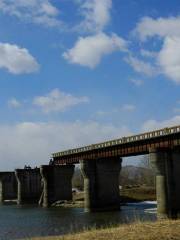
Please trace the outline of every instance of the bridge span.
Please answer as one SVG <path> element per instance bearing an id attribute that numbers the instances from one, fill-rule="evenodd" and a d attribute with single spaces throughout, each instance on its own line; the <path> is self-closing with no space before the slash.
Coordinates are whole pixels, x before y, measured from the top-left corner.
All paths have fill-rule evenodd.
<path id="1" fill-rule="evenodd" d="M 41 172 L 44 183 L 43 205 L 48 206 L 51 202 L 52 189 L 58 192 L 57 188 L 69 199 L 71 196 L 71 187 L 72 173 L 74 168 L 74 164 L 80 163 L 81 167 L 81 171 L 84 179 L 85 205 L 85 210 L 90 211 L 99 211 L 116 210 L 120 209 L 119 180 L 119 176 L 123 157 L 140 155 L 145 154 L 149 154 L 150 163 L 155 172 L 156 176 L 157 209 L 159 217 L 166 217 L 175 218 L 180 217 L 180 126 L 176 126 L 174 127 L 166 128 L 137 135 L 126 137 L 105 142 L 59 152 L 53 153 L 53 159 L 50 167 L 44 166 L 41 167 Z"/>
<path id="2" fill-rule="evenodd" d="M 180 145 L 180 126 L 174 126 L 176 127 L 166 128 L 137 135 L 125 137 L 105 142 L 90 145 L 65 151 L 54 153 L 52 155 L 54 164 L 59 164 L 78 163 L 82 160 L 91 160 L 101 158 L 122 157 L 141 155 L 148 154 L 150 149 L 155 148 L 173 148 Z"/>

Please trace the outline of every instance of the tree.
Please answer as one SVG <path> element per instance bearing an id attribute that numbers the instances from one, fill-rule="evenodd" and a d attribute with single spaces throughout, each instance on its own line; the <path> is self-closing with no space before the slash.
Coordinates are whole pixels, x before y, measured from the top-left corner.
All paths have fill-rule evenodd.
<path id="1" fill-rule="evenodd" d="M 139 163 L 139 167 L 143 170 L 141 170 L 141 183 L 144 183 L 145 185 L 154 187 L 155 185 L 155 174 L 153 170 L 150 165 L 149 157 L 148 155 L 144 155 L 140 164 Z"/>

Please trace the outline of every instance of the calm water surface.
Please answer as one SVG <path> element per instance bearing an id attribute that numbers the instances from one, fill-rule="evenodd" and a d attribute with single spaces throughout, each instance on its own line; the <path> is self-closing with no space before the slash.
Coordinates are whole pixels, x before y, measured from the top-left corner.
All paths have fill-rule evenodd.
<path id="1" fill-rule="evenodd" d="M 96 213 L 84 213 L 83 209 L 79 208 L 55 208 L 45 209 L 39 208 L 32 206 L 27 206 L 19 207 L 14 205 L 10 205 L 0 206 L 0 240 L 8 240 L 19 239 L 37 236 L 42 236 L 63 235 L 68 233 L 80 231 L 84 229 L 94 227 L 99 228 L 121 223 L 126 223 L 135 221 L 140 219 L 141 221 L 147 220 L 156 221 L 156 202 L 145 202 L 140 204 L 129 204 L 126 206 L 124 206 L 120 212 Z"/>

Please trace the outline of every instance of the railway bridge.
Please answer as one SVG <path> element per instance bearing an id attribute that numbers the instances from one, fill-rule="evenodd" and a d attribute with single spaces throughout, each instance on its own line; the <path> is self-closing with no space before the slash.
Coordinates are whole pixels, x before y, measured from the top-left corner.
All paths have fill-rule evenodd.
<path id="1" fill-rule="evenodd" d="M 80 164 L 84 180 L 85 202 L 85 210 L 90 211 L 97 211 L 116 210 L 120 209 L 119 183 L 118 180 L 123 157 L 142 155 L 149 154 L 150 163 L 156 174 L 156 187 L 158 211 L 158 216 L 161 217 L 177 218 L 180 214 L 180 126 L 177 126 L 135 135 L 100 143 L 73 149 L 61 152 L 52 153 L 53 158 L 50 166 L 41 166 L 41 174 L 43 181 L 43 192 L 42 201 L 44 206 L 46 207 L 54 201 L 59 198 L 67 200 L 71 198 L 71 182 L 74 168 L 74 164 Z"/>

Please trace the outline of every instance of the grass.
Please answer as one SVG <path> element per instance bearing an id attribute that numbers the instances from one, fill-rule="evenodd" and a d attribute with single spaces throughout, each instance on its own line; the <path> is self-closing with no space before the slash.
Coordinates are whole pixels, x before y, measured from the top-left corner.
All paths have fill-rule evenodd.
<path id="1" fill-rule="evenodd" d="M 126 188 L 121 191 L 121 199 L 123 203 L 126 202 L 132 202 L 147 201 L 147 200 L 151 201 L 156 200 L 156 193 L 155 188 L 145 186 L 143 187 L 144 186 L 140 187 Z"/>
<path id="2" fill-rule="evenodd" d="M 72 234 L 63 236 L 55 237 L 35 238 L 32 240 L 122 240 L 120 239 L 132 240 L 180 240 L 180 220 L 175 221 L 165 220 L 164 221 L 150 222 L 139 222 L 131 224 L 126 224 L 121 225 L 118 227 L 103 229 L 98 230 L 94 229 L 80 233 Z"/>
<path id="3" fill-rule="evenodd" d="M 120 191 L 121 201 L 122 203 L 133 202 L 147 201 L 147 200 L 151 201 L 156 200 L 156 195 L 155 188 L 144 186 L 145 187 L 141 186 L 142 187 L 123 188 L 124 189 Z M 83 192 L 79 192 L 79 193 L 74 194 L 73 198 L 74 202 L 78 202 L 79 201 L 83 203 L 84 199 L 84 194 Z"/>

